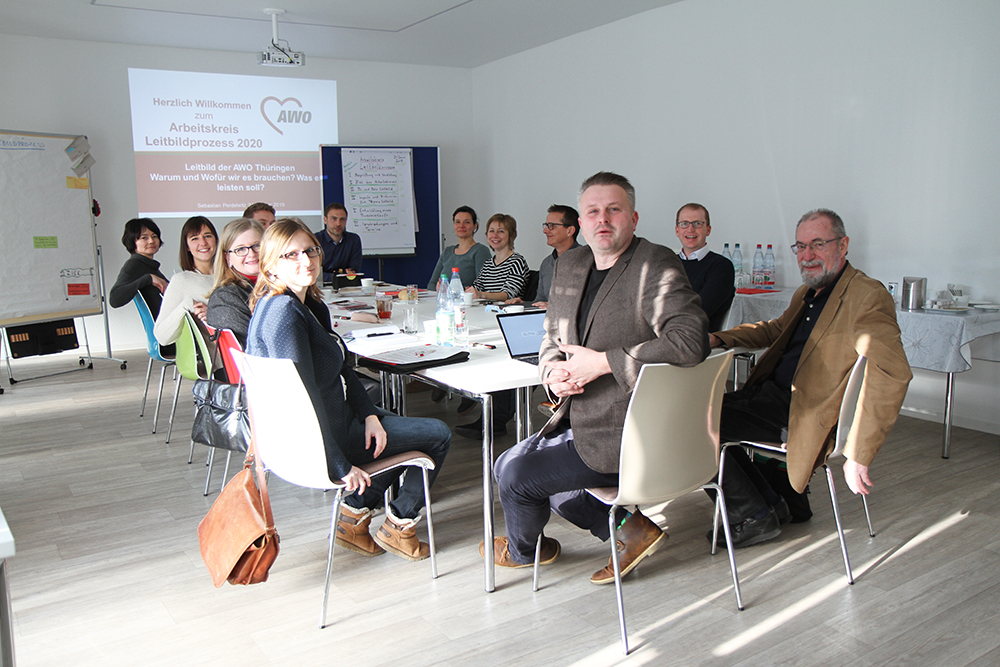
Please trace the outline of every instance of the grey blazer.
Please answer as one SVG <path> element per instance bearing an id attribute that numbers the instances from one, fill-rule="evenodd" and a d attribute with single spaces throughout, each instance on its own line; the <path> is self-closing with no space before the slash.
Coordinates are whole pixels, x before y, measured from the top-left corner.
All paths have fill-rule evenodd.
<path id="1" fill-rule="evenodd" d="M 542 431 L 543 435 L 555 428 L 564 417 L 570 417 L 576 448 L 585 464 L 596 471 L 609 473 L 618 471 L 621 438 L 627 406 L 641 366 L 645 363 L 670 363 L 682 366 L 695 366 L 709 355 L 707 318 L 676 254 L 667 248 L 636 237 L 610 270 L 596 296 L 582 332 L 577 330 L 577 319 L 587 278 L 595 263 L 591 249 L 585 246 L 565 252 L 556 263 L 545 324 L 546 330 L 540 353 L 542 379 L 550 372 L 543 362 L 566 359 L 557 347 L 562 344 L 575 344 L 606 353 L 612 372 L 586 385 L 582 394 L 563 399 Z"/>

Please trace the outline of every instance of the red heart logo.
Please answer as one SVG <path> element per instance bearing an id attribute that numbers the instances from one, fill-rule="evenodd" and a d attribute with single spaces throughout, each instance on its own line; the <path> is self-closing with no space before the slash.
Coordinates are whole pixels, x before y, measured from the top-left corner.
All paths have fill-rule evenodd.
<path id="1" fill-rule="evenodd" d="M 283 131 L 276 126 L 268 116 L 264 106 L 270 101 L 276 102 L 279 104 L 279 108 L 289 101 L 293 102 L 302 108 L 301 102 L 295 98 L 290 97 L 283 100 L 270 96 L 263 99 L 260 106 L 260 112 L 267 123 L 277 132 L 281 135 L 283 135 Z"/>

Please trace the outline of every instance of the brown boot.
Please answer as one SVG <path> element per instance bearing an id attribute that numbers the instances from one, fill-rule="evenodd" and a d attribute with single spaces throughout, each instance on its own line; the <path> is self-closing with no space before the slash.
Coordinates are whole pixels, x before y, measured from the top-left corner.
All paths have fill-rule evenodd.
<path id="1" fill-rule="evenodd" d="M 387 507 L 386 518 L 383 524 L 377 532 L 374 538 L 377 543 L 387 551 L 408 560 L 417 561 L 429 558 L 430 550 L 428 544 L 420 542 L 416 535 L 415 525 L 419 519 L 402 519 L 395 517 Z"/>
<path id="2" fill-rule="evenodd" d="M 369 532 L 369 528 L 371 520 L 371 510 L 366 508 L 360 510 L 356 510 L 342 503 L 341 511 L 336 530 L 336 544 L 362 555 L 370 557 L 383 554 L 384 550 L 374 542 Z"/>
<path id="3" fill-rule="evenodd" d="M 510 554 L 508 537 L 494 537 L 494 562 L 496 566 L 507 568 L 522 568 L 533 567 L 534 561 L 524 564 L 516 562 Z M 561 552 L 560 543 L 555 539 L 543 536 L 539 565 L 546 565 L 554 562 Z M 485 542 L 481 541 L 479 547 L 479 555 L 485 559 Z"/>
<path id="4" fill-rule="evenodd" d="M 631 515 L 617 532 L 617 545 L 621 575 L 623 577 L 633 570 L 641 560 L 657 550 L 667 536 L 656 524 L 644 516 L 638 510 Z M 592 583 L 600 585 L 614 582 L 614 570 L 611 558 L 606 567 L 594 573 L 590 579 Z"/>

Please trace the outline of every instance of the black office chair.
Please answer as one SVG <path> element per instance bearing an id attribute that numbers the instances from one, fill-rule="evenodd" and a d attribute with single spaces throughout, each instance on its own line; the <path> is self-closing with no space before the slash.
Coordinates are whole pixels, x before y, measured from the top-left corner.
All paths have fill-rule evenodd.
<path id="1" fill-rule="evenodd" d="M 520 296 L 525 302 L 530 303 L 535 302 L 537 295 L 537 291 L 539 279 L 539 272 L 536 270 L 529 270 L 527 280 Z"/>

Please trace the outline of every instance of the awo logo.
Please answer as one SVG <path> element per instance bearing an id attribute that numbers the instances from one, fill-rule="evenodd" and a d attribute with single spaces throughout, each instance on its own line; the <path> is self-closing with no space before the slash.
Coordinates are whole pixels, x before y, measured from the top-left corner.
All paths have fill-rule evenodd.
<path id="1" fill-rule="evenodd" d="M 276 97 L 270 96 L 263 99 L 260 106 L 261 113 L 266 122 L 280 135 L 284 134 L 280 126 L 284 124 L 296 124 L 301 123 L 308 124 L 312 118 L 312 112 L 302 109 L 302 103 L 298 100 L 291 97 L 280 100 Z"/>

